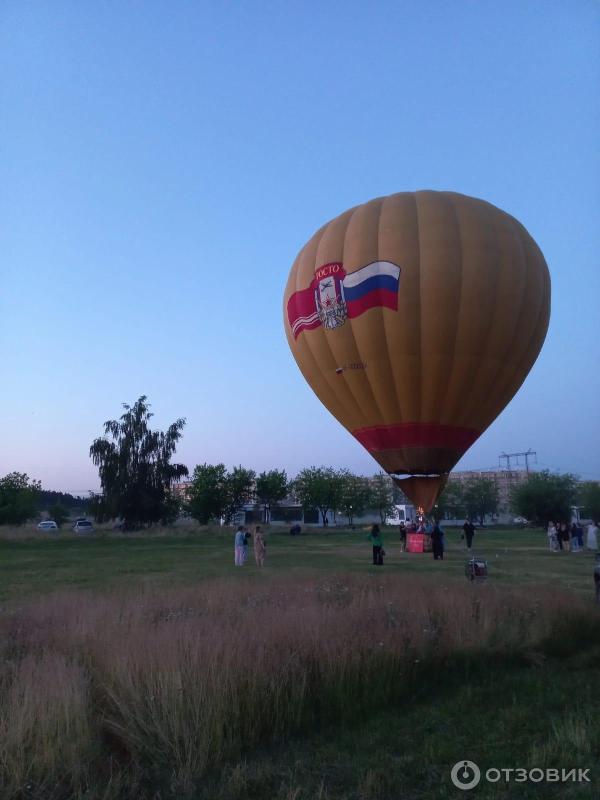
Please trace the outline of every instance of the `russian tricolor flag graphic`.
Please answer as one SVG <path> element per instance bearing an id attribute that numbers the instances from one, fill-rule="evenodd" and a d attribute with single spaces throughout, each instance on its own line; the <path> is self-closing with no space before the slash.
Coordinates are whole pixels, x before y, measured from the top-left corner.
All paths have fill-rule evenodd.
<path id="1" fill-rule="evenodd" d="M 397 311 L 400 267 L 388 261 L 377 261 L 369 264 L 351 273 L 346 273 L 341 262 L 331 262 L 318 268 L 310 285 L 306 289 L 293 293 L 288 301 L 287 308 L 288 321 L 295 339 L 304 331 L 322 326 L 331 329 L 341 326 L 347 318 L 355 318 L 373 307 L 384 307 Z"/>
<path id="2" fill-rule="evenodd" d="M 346 275 L 343 281 L 343 290 L 349 319 L 356 317 L 373 307 L 382 306 L 397 311 L 400 268 L 390 262 L 379 261 L 370 264 L 352 273 Z"/>

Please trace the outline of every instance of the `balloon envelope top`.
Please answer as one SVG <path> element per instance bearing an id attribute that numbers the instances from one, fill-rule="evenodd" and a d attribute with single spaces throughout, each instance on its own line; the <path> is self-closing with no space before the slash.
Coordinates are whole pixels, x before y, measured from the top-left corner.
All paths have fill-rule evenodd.
<path id="1" fill-rule="evenodd" d="M 386 472 L 404 481 L 400 484 L 416 505 L 430 509 L 452 468 L 514 396 L 537 358 L 547 331 L 550 309 L 550 278 L 545 260 L 534 240 L 517 220 L 485 201 L 450 192 L 420 191 L 381 197 L 346 211 L 319 229 L 298 254 L 291 269 L 284 296 L 284 324 L 290 348 L 306 380 L 329 411 L 363 445 Z"/>

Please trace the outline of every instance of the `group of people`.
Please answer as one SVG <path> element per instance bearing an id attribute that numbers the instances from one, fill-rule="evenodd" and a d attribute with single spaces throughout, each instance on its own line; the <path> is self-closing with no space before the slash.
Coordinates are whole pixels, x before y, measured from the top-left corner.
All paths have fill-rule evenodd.
<path id="1" fill-rule="evenodd" d="M 584 549 L 584 530 L 582 525 L 577 521 L 570 523 L 563 522 L 555 524 L 554 521 L 550 521 L 547 530 L 548 541 L 550 550 L 554 552 L 562 551 L 573 552 L 582 552 Z M 585 549 L 593 551 L 598 551 L 598 527 L 596 522 L 591 522 L 587 527 Z"/>
<path id="2" fill-rule="evenodd" d="M 400 522 L 399 526 L 400 538 L 400 549 L 403 553 L 406 549 L 408 533 L 421 533 L 430 537 L 433 556 L 434 560 L 443 560 L 445 548 L 445 532 L 438 521 L 431 522 L 423 519 L 418 521 Z M 383 558 L 385 554 L 380 528 L 378 524 L 374 524 L 368 536 L 368 540 L 372 543 L 373 553 L 373 565 L 383 565 Z M 472 539 L 472 535 L 469 544 L 469 550 Z"/>
<path id="3" fill-rule="evenodd" d="M 260 567 L 264 566 L 266 554 L 266 543 L 260 526 L 256 526 L 252 535 L 245 526 L 239 525 L 235 534 L 234 547 L 234 560 L 235 566 L 243 566 L 247 560 L 249 547 L 249 541 L 252 537 L 256 565 Z"/>

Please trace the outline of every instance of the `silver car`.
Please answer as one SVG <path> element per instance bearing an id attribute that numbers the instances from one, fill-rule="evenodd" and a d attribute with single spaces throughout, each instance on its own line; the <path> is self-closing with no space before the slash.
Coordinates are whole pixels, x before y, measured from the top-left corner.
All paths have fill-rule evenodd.
<path id="1" fill-rule="evenodd" d="M 94 528 L 92 524 L 89 520 L 77 520 L 73 526 L 73 531 L 77 533 L 94 533 Z"/>
<path id="2" fill-rule="evenodd" d="M 42 520 L 37 526 L 37 530 L 57 530 L 58 526 L 56 522 L 52 520 Z"/>

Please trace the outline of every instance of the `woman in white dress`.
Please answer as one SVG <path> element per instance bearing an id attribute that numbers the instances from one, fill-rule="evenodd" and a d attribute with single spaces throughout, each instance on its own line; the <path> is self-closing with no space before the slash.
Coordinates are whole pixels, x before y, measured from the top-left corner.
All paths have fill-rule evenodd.
<path id="1" fill-rule="evenodd" d="M 596 551 L 598 548 L 598 528 L 595 522 L 591 522 L 588 526 L 587 530 L 586 545 L 586 549 Z"/>
<path id="2" fill-rule="evenodd" d="M 558 540 L 558 532 L 556 527 L 553 521 L 550 521 L 548 525 L 547 533 L 549 545 L 551 551 L 555 552 L 559 549 Z"/>

